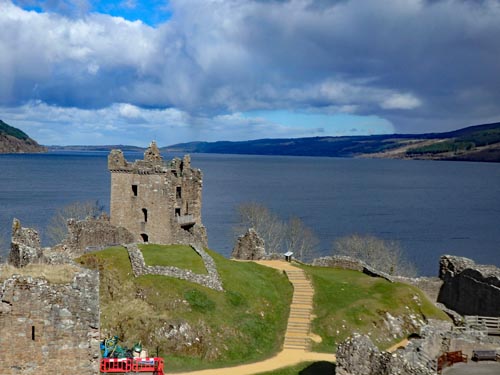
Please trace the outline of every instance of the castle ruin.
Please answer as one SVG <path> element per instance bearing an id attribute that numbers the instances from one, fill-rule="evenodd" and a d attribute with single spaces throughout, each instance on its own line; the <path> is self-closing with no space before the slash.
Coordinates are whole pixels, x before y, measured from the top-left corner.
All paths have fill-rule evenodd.
<path id="1" fill-rule="evenodd" d="M 200 170 L 191 168 L 189 155 L 185 155 L 183 159 L 175 158 L 168 163 L 164 161 L 155 142 L 152 142 L 150 146 L 144 153 L 144 159 L 133 162 L 127 162 L 121 150 L 112 150 L 108 157 L 108 168 L 111 173 L 111 191 L 110 208 L 111 224 L 118 227 L 125 227 L 134 237 L 135 241 L 142 243 L 171 244 L 178 243 L 184 244 L 197 243 L 207 246 L 206 230 L 201 221 L 202 174 Z"/>

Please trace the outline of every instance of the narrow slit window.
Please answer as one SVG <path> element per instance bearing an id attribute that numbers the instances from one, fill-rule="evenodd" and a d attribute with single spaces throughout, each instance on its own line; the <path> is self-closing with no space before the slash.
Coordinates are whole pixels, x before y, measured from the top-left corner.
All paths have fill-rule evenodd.
<path id="1" fill-rule="evenodd" d="M 176 187 L 176 197 L 177 199 L 181 199 L 182 197 L 182 191 L 181 187 Z"/>
<path id="2" fill-rule="evenodd" d="M 132 185 L 132 188 L 133 196 L 137 196 L 138 194 L 138 185 Z"/>
<path id="3" fill-rule="evenodd" d="M 148 220 L 148 212 L 146 208 L 143 208 L 142 210 L 144 218 L 144 222 L 147 222 Z"/>
<path id="4" fill-rule="evenodd" d="M 35 333 L 35 326 L 32 326 L 31 329 L 31 335 L 32 341 L 35 341 L 36 336 Z"/>

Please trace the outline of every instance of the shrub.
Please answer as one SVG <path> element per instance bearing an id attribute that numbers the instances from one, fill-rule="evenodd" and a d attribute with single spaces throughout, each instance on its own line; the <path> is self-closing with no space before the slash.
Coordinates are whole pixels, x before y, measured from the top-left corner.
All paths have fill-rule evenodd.
<path id="1" fill-rule="evenodd" d="M 215 309 L 215 302 L 210 299 L 205 293 L 196 289 L 192 289 L 185 292 L 184 296 L 187 301 L 192 308 L 198 311 L 209 311 Z"/>

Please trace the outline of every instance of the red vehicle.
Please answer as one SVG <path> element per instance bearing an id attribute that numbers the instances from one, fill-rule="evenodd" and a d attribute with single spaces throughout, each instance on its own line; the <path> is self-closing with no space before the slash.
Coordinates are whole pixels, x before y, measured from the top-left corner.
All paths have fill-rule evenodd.
<path id="1" fill-rule="evenodd" d="M 100 372 L 102 373 L 119 374 L 117 373 L 126 374 L 148 373 L 152 375 L 164 375 L 164 359 L 159 357 L 143 358 L 137 358 L 102 358 L 100 362 Z"/>

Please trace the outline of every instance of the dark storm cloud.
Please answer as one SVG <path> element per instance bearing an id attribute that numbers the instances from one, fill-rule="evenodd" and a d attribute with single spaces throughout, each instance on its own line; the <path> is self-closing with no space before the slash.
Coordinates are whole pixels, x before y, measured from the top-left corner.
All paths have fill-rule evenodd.
<path id="1" fill-rule="evenodd" d="M 258 1 L 237 0 L 215 1 L 175 0 L 170 2 L 172 18 L 157 28 L 104 15 L 88 14 L 81 18 L 68 17 L 65 8 L 86 9 L 87 2 L 52 2 L 50 14 L 29 13 L 4 0 L 0 0 L 0 51 L 4 57 L 0 62 L 0 105 L 13 106 L 36 100 L 55 106 L 83 108 L 104 108 L 117 103 L 126 103 L 145 108 L 176 108 L 189 114 L 215 117 L 222 113 L 270 109 L 311 110 L 317 112 L 331 113 L 335 111 L 377 116 L 391 120 L 399 131 L 422 131 L 446 129 L 498 119 L 500 95 L 500 6 L 498 1 L 439 0 L 333 1 L 322 0 Z"/>

